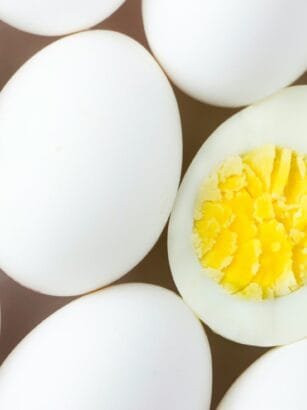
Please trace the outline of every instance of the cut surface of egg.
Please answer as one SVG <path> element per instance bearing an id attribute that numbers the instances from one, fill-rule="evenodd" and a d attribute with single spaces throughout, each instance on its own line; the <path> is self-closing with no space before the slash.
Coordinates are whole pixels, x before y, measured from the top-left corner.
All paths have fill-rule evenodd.
<path id="1" fill-rule="evenodd" d="M 305 340 L 283 347 L 273 349 L 265 354 L 248 368 L 237 380 L 228 391 L 218 407 L 218 410 L 287 410 L 291 409 L 300 410 L 304 410 L 307 408 L 306 385 L 307 340 Z"/>
<path id="2" fill-rule="evenodd" d="M 179 297 L 172 292 L 155 286 L 142 284 L 126 284 L 112 287 L 81 298 L 69 304 L 48 318 L 28 335 L 7 358 L 0 370 L 0 410 L 53 410 L 57 409 L 74 410 L 158 410 L 209 410 L 211 391 L 211 356 L 207 339 L 200 323 Z"/>
<path id="3" fill-rule="evenodd" d="M 238 106 L 250 104 L 270 95 L 297 79 L 306 70 L 307 4 L 306 0 L 295 0 L 290 2 L 286 0 L 254 0 L 250 1 L 238 0 L 143 0 L 143 16 L 145 30 L 150 47 L 168 75 L 177 86 L 192 97 L 211 104 L 225 106 Z"/>
<path id="4" fill-rule="evenodd" d="M 0 239 L 0 267 L 11 277 L 25 286 L 44 293 L 59 295 L 70 295 L 84 293 L 101 287 L 119 278 L 138 263 L 156 242 L 168 218 L 176 193 L 180 175 L 182 150 L 180 117 L 173 91 L 159 66 L 142 46 L 128 37 L 114 32 L 97 30 L 73 35 L 58 41 L 39 52 L 16 73 L 0 94 Z"/>
<path id="5" fill-rule="evenodd" d="M 46 0 L 42 1 L 38 0 L 0 0 L 0 19 L 18 29 L 35 34 L 51 36 L 66 34 L 83 30 L 91 27 L 108 17 L 118 8 L 123 4 L 125 0 Z"/>
<path id="6" fill-rule="evenodd" d="M 250 299 L 258 300 L 286 295 L 304 285 L 307 278 L 307 175 L 306 171 L 307 157 L 297 153 L 288 148 L 282 148 L 271 145 L 266 145 L 240 155 L 230 157 L 221 164 L 216 173 L 209 176 L 202 187 L 194 217 L 194 245 L 201 265 L 206 269 L 211 269 L 215 279 L 231 293 Z"/>
<path id="7" fill-rule="evenodd" d="M 307 307 L 307 180 L 307 86 L 299 86 L 286 89 L 263 101 L 236 114 L 218 128 L 201 147 L 185 176 L 179 192 L 169 227 L 168 246 L 170 264 L 174 279 L 182 296 L 203 321 L 216 332 L 232 340 L 243 343 L 264 346 L 285 344 L 307 336 L 307 319 L 302 313 Z"/>

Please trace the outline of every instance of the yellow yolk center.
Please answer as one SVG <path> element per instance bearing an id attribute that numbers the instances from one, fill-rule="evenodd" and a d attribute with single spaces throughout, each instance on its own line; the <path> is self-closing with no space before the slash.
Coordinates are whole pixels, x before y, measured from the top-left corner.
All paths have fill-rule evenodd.
<path id="1" fill-rule="evenodd" d="M 193 240 L 196 253 L 201 264 L 212 278 L 221 284 L 228 292 L 237 294 L 249 299 L 258 300 L 286 295 L 304 285 L 307 280 L 307 156 L 301 155 L 290 149 L 266 145 L 242 155 L 229 158 L 222 163 L 218 170 L 205 181 L 200 191 L 195 210 L 193 229 Z"/>

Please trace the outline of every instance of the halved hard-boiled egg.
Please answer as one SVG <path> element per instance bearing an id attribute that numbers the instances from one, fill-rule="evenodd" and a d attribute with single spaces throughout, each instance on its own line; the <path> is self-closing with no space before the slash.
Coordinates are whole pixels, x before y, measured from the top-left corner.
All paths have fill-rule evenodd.
<path id="1" fill-rule="evenodd" d="M 274 349 L 267 353 L 259 359 L 244 372 L 237 380 L 228 391 L 218 407 L 218 410 L 287 410 L 292 409 L 299 410 L 303 410 L 307 409 L 306 380 L 307 341 L 304 340 L 297 343 Z"/>
<path id="2" fill-rule="evenodd" d="M 262 346 L 279 345 L 298 340 L 307 335 L 307 318 L 304 313 L 307 307 L 307 198 L 307 86 L 299 86 L 286 89 L 267 99 L 236 114 L 217 129 L 200 149 L 184 178 L 170 222 L 168 244 L 170 265 L 177 286 L 184 299 L 206 324 L 216 332 L 232 340 L 242 343 Z"/>

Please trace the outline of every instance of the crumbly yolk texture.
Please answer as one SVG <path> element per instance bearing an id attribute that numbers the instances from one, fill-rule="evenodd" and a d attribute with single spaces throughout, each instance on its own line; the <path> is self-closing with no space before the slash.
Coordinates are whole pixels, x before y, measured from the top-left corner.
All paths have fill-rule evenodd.
<path id="1" fill-rule="evenodd" d="M 244 154 L 227 158 L 214 173 L 208 177 L 202 186 L 196 203 L 193 228 L 193 243 L 198 258 L 207 273 L 230 293 L 252 300 L 264 300 L 287 295 L 304 285 L 307 281 L 307 157 L 287 148 L 265 145 Z"/>

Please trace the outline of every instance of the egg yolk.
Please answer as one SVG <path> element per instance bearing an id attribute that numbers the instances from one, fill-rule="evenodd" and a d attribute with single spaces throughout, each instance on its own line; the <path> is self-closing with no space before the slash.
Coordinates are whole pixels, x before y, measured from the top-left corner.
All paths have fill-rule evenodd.
<path id="1" fill-rule="evenodd" d="M 307 280 L 307 157 L 287 148 L 265 145 L 244 154 L 228 158 L 220 166 L 202 185 L 196 204 L 193 227 L 193 241 L 195 250 L 200 263 L 207 273 L 230 293 L 252 300 L 259 300 L 283 296 L 289 294 L 304 285 Z"/>

